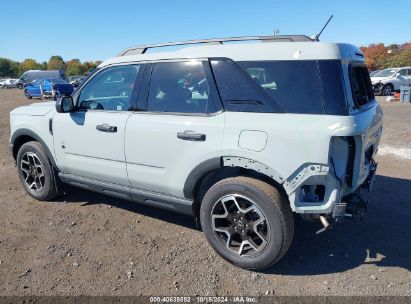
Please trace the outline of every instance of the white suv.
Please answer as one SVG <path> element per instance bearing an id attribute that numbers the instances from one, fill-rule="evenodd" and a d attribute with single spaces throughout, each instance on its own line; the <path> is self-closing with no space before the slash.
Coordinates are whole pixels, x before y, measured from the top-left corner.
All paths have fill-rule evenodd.
<path id="1" fill-rule="evenodd" d="M 39 103 L 17 108 L 10 113 L 11 127 L 10 147 L 23 186 L 30 195 L 39 200 L 48 200 L 63 192 L 61 182 L 145 204 L 147 208 L 158 207 L 199 217 L 206 239 L 222 257 L 243 268 L 261 269 L 276 263 L 287 251 L 292 241 L 294 228 L 293 212 L 310 219 L 320 219 L 326 229 L 331 222 L 342 218 L 360 216 L 364 213 L 376 167 L 374 160 L 382 130 L 382 113 L 375 99 L 363 54 L 358 48 L 345 44 L 321 43 L 304 36 L 269 36 L 214 39 L 135 47 L 123 51 L 119 56 L 103 62 L 72 96 L 53 102 Z M 171 52 L 146 53 L 151 48 L 183 44 L 198 44 Z M 233 44 L 226 41 L 250 40 L 255 42 Z"/>
<path id="2" fill-rule="evenodd" d="M 377 74 L 371 78 L 372 83 L 374 90 L 375 94 L 380 94 L 386 96 L 390 95 L 396 91 L 400 91 L 401 86 L 407 86 L 411 85 L 411 67 L 404 67 L 402 68 L 389 68 L 382 71 Z"/>

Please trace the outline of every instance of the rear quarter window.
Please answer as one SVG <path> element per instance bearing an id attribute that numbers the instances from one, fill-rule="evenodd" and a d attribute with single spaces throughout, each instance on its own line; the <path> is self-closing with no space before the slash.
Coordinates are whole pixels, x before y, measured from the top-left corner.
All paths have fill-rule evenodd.
<path id="1" fill-rule="evenodd" d="M 245 72 L 248 81 L 237 81 L 238 75 L 229 75 L 226 70 L 222 76 L 220 70 L 215 71 L 216 64 L 212 64 L 225 107 L 229 99 L 249 99 L 262 104 L 258 109 L 259 112 L 279 112 L 303 114 L 314 114 L 347 115 L 346 101 L 344 92 L 341 62 L 337 60 L 289 60 L 285 61 L 245 61 L 237 62 L 238 66 Z M 248 83 L 248 88 L 242 82 Z M 243 111 L 237 107 L 236 111 Z"/>

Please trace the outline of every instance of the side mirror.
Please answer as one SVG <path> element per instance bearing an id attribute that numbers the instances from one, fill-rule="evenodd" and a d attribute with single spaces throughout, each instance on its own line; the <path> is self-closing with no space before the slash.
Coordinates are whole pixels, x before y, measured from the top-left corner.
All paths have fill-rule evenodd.
<path id="1" fill-rule="evenodd" d="M 401 77 L 400 73 L 396 73 L 395 76 L 396 78 L 400 78 Z"/>
<path id="2" fill-rule="evenodd" d="M 56 111 L 59 113 L 68 113 L 73 111 L 74 109 L 74 105 L 73 98 L 70 96 L 63 96 L 63 97 L 58 99 L 56 102 Z"/>

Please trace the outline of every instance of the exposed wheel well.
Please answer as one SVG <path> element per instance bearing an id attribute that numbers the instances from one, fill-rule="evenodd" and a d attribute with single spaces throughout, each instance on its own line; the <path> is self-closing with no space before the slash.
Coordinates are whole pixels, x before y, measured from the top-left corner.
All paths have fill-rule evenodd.
<path id="1" fill-rule="evenodd" d="M 243 176 L 252 178 L 263 181 L 273 186 L 283 195 L 287 196 L 283 186 L 268 176 L 254 170 L 240 167 L 223 167 L 216 169 L 212 170 L 202 175 L 202 177 L 198 179 L 193 190 L 193 196 L 194 200 L 193 207 L 193 214 L 199 219 L 199 212 L 202 200 L 207 191 L 216 183 L 226 178 Z"/>

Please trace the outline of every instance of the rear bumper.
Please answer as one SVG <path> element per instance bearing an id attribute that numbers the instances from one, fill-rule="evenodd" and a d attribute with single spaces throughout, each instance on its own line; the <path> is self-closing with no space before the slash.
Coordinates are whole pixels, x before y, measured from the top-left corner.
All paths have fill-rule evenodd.
<path id="1" fill-rule="evenodd" d="M 370 164 L 370 168 L 369 173 L 367 177 L 361 185 L 356 190 L 356 191 L 342 198 L 342 202 L 338 208 L 334 208 L 333 213 L 333 218 L 341 218 L 346 216 L 351 217 L 362 217 L 365 215 L 369 201 L 369 198 L 374 181 L 377 168 L 377 164 L 372 160 Z"/>

